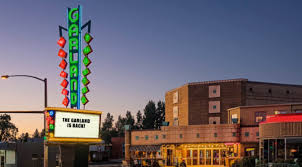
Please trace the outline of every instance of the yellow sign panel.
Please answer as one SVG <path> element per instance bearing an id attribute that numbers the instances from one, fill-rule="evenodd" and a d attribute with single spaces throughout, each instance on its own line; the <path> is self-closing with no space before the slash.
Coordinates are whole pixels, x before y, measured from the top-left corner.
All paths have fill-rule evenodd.
<path id="1" fill-rule="evenodd" d="M 63 108 L 49 107 L 45 109 L 45 125 L 46 127 L 45 140 L 49 142 L 59 142 L 82 143 L 97 143 L 101 142 L 100 135 L 100 127 L 101 117 L 102 111 L 82 110 Z"/>
<path id="2" fill-rule="evenodd" d="M 247 148 L 246 151 L 254 151 L 256 149 L 254 148 Z"/>

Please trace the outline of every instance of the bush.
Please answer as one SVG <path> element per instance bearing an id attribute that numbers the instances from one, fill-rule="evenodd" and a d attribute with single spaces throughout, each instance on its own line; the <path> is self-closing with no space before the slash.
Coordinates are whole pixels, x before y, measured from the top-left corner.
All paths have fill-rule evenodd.
<path id="1" fill-rule="evenodd" d="M 234 167 L 255 167 L 256 165 L 255 163 L 256 157 L 244 157 L 243 159 L 239 160 L 238 160 L 231 166 Z"/>

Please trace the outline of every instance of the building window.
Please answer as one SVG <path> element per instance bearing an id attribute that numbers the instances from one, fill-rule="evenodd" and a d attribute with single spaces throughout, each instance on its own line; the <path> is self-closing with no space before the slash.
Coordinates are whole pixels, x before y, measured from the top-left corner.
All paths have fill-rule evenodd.
<path id="1" fill-rule="evenodd" d="M 158 140 L 158 135 L 155 135 L 155 139 Z"/>
<path id="2" fill-rule="evenodd" d="M 220 117 L 209 117 L 209 124 L 220 124 Z"/>
<path id="3" fill-rule="evenodd" d="M 198 132 L 196 135 L 196 138 L 199 138 L 200 136 L 200 134 Z"/>
<path id="4" fill-rule="evenodd" d="M 145 135 L 145 140 L 148 140 L 148 135 Z"/>
<path id="5" fill-rule="evenodd" d="M 249 136 L 249 132 L 245 132 L 245 137 L 248 137 Z"/>
<path id="6" fill-rule="evenodd" d="M 174 126 L 178 126 L 178 113 L 179 115 L 178 110 L 178 106 L 174 106 L 173 109 L 173 124 Z"/>
<path id="7" fill-rule="evenodd" d="M 259 132 L 256 132 L 256 136 L 259 136 Z"/>
<path id="8" fill-rule="evenodd" d="M 266 112 L 255 112 L 255 122 L 257 123 L 262 122 L 266 120 Z"/>
<path id="9" fill-rule="evenodd" d="M 217 133 L 214 133 L 214 137 L 217 137 Z"/>
<path id="10" fill-rule="evenodd" d="M 220 85 L 211 85 L 213 86 L 209 86 L 209 98 L 221 97 L 220 96 Z"/>
<path id="11" fill-rule="evenodd" d="M 178 118 L 174 118 L 173 122 L 173 126 L 178 126 L 179 125 Z"/>
<path id="12" fill-rule="evenodd" d="M 165 133 L 164 135 L 163 133 L 162 138 L 165 139 L 166 137 Z"/>
<path id="13" fill-rule="evenodd" d="M 290 91 L 288 90 L 286 90 L 286 94 L 290 94 Z"/>
<path id="14" fill-rule="evenodd" d="M 183 135 L 181 134 L 179 134 L 179 138 L 183 138 Z"/>
<path id="15" fill-rule="evenodd" d="M 178 92 L 177 90 L 174 94 L 173 92 L 173 104 L 179 103 L 178 102 Z"/>
<path id="16" fill-rule="evenodd" d="M 252 92 L 253 92 L 253 88 L 249 88 L 249 91 Z"/>
<path id="17" fill-rule="evenodd" d="M 302 113 L 302 110 L 295 110 L 295 113 Z"/>
<path id="18" fill-rule="evenodd" d="M 271 89 L 270 89 L 268 89 L 268 93 L 270 93 L 271 95 L 272 91 Z"/>
<path id="19" fill-rule="evenodd" d="M 235 131 L 234 133 L 233 131 L 232 136 L 235 137 L 237 136 Z"/>
<path id="20" fill-rule="evenodd" d="M 220 113 L 220 101 L 209 101 L 209 113 Z"/>
<path id="21" fill-rule="evenodd" d="M 134 137 L 137 139 L 135 140 L 139 140 L 139 136 Z"/>
<path id="22" fill-rule="evenodd" d="M 232 121 L 232 124 L 237 124 L 238 122 L 238 114 L 232 114 L 231 117 Z"/>

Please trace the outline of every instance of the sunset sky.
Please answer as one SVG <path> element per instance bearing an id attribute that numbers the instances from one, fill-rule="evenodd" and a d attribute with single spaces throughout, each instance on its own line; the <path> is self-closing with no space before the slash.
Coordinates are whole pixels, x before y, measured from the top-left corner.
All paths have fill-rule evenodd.
<path id="1" fill-rule="evenodd" d="M 88 77 L 91 82 L 89 86 L 91 92 L 87 96 L 90 101 L 85 109 L 97 110 L 112 113 L 116 119 L 119 114 L 124 115 L 128 109 L 135 114 L 138 110 L 142 110 L 149 100 L 164 100 L 165 92 L 189 82 L 238 78 L 246 78 L 250 80 L 296 84 L 302 84 L 302 9 L 302 1 L 296 0 L 288 1 L 280 0 L 250 0 L 246 1 L 236 0 L 124 0 L 29 0 L 18 1 L 14 0 L 6 1 L 1 0 L 0 11 L 0 47 L 1 53 L 0 74 L 28 74 L 48 79 L 48 105 L 55 107 L 63 107 L 60 83 L 63 79 L 59 76 L 60 70 L 59 65 L 60 59 L 57 55 L 59 47 L 56 43 L 59 38 L 58 29 L 59 24 L 66 27 L 66 7 L 75 7 L 79 4 L 83 5 L 83 22 L 92 19 L 92 33 L 94 40 L 90 43 L 94 51 L 90 57 L 92 61 L 90 68 L 92 72 Z M 6 80 L 0 80 L 0 110 L 43 110 L 44 104 L 43 83 L 29 78 L 10 78 Z M 13 114 L 12 117 L 20 132 L 33 132 L 36 128 L 41 129 L 43 120 L 42 115 Z"/>

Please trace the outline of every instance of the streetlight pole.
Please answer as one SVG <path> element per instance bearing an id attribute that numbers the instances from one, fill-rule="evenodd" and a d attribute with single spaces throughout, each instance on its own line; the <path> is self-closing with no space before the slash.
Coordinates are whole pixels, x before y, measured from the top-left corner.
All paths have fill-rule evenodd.
<path id="1" fill-rule="evenodd" d="M 11 77 L 22 77 L 33 78 L 40 81 L 44 82 L 44 107 L 46 108 L 48 106 L 47 101 L 47 78 L 42 79 L 38 77 L 30 75 L 2 75 L 1 78 L 3 79 L 7 79 Z M 46 141 L 44 141 L 44 167 L 48 167 L 48 146 L 46 145 Z M 46 128 L 45 115 L 44 113 L 44 136 L 45 134 Z"/>
<path id="2" fill-rule="evenodd" d="M 47 78 L 41 79 L 41 78 L 29 75 L 2 75 L 1 78 L 3 79 L 7 79 L 11 77 L 22 77 L 33 78 L 40 81 L 44 82 L 44 106 L 46 109 L 47 105 Z"/>

